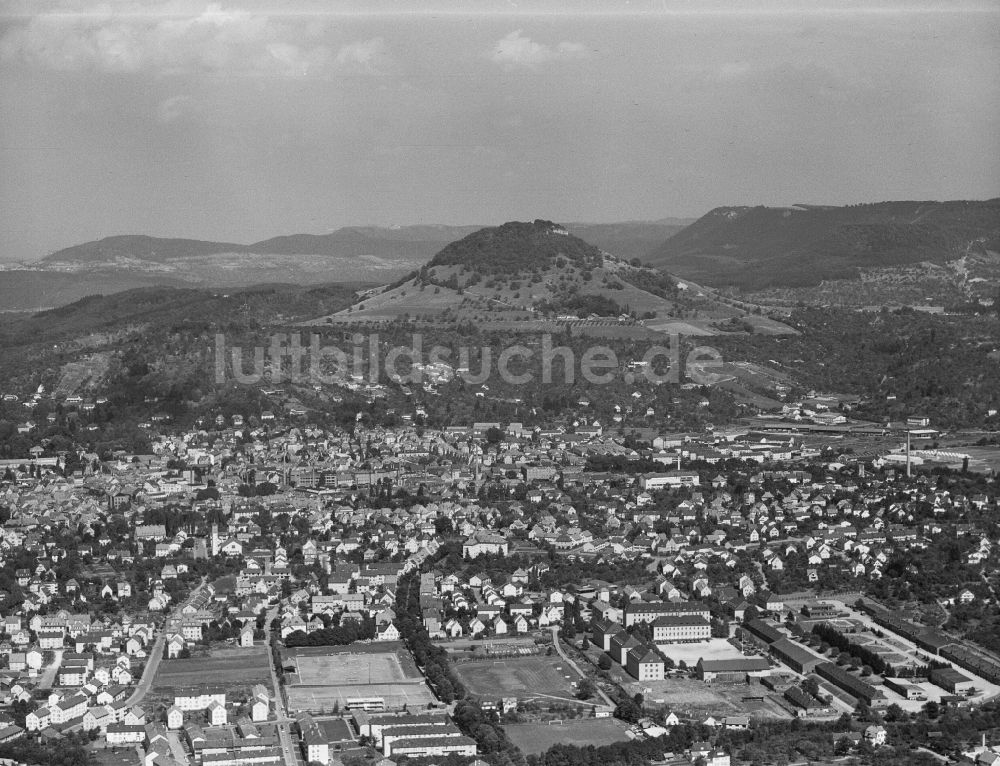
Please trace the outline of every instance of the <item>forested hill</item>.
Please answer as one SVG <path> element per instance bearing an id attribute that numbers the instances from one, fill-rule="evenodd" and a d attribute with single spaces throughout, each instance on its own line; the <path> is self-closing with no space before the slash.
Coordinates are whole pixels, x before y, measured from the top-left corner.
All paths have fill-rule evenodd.
<path id="1" fill-rule="evenodd" d="M 276 237 L 249 244 L 131 235 L 112 236 L 63 249 L 44 258 L 44 263 L 112 263 L 121 259 L 162 263 L 184 259 L 230 253 L 272 255 L 310 255 L 400 257 L 429 258 L 446 244 L 477 229 L 479 227 L 423 226 L 394 228 L 366 227 L 346 227 L 327 234 L 298 234 Z"/>
<path id="2" fill-rule="evenodd" d="M 583 268 L 596 268 L 602 265 L 603 259 L 600 249 L 570 234 L 561 226 L 545 220 L 536 220 L 532 222 L 509 222 L 497 227 L 485 228 L 448 245 L 431 260 L 429 266 L 464 266 L 480 273 L 514 275 L 547 268 L 562 259 Z"/>
<path id="3" fill-rule="evenodd" d="M 732 286 L 750 290 L 781 286 L 793 287 L 817 285 L 824 280 L 854 278 L 860 268 L 874 268 L 923 262 L 942 263 L 960 258 L 971 252 L 1000 251 L 1000 198 L 984 201 L 925 202 L 914 201 L 886 202 L 842 207 L 798 205 L 786 208 L 760 207 L 724 207 L 715 209 L 656 248 L 643 260 L 649 264 L 712 286 Z"/>
<path id="4" fill-rule="evenodd" d="M 179 238 L 164 238 L 141 235 L 117 235 L 69 247 L 50 254 L 43 260 L 47 262 L 75 262 L 80 263 L 111 262 L 122 259 L 162 262 L 175 259 L 208 255 L 225 252 L 248 252 L 248 246 L 234 243 L 205 241 Z"/>

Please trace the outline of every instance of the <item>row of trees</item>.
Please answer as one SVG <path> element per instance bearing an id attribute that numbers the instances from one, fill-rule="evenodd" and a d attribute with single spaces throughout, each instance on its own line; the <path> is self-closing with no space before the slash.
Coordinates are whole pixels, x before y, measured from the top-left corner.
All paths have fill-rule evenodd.
<path id="1" fill-rule="evenodd" d="M 286 647 L 345 645 L 362 640 L 369 640 L 375 637 L 376 631 L 375 621 L 367 617 L 359 621 L 352 620 L 344 621 L 330 627 L 307 633 L 301 630 L 294 631 L 285 638 Z"/>

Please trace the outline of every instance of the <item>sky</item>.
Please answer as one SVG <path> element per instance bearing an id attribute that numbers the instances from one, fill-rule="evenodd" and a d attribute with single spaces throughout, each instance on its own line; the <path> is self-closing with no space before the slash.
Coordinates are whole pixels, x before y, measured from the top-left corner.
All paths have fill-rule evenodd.
<path id="1" fill-rule="evenodd" d="M 540 218 L 566 222 L 602 222 L 699 216 L 720 205 L 842 204 L 895 199 L 982 199 L 1000 196 L 1000 4 L 993 2 L 811 2 L 691 0 L 554 2 L 285 0 L 281 2 L 170 0 L 0 0 L 0 260 L 31 260 L 60 248 L 110 235 L 133 233 L 247 243 L 286 233 L 324 233 L 345 225 L 485 224 Z"/>

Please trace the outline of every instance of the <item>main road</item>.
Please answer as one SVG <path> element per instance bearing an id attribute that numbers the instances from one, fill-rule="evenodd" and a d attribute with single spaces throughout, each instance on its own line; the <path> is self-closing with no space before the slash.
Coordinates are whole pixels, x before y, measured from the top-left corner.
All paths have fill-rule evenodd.
<path id="1" fill-rule="evenodd" d="M 300 756 L 299 749 L 292 739 L 290 728 L 292 720 L 288 715 L 285 706 L 278 675 L 279 670 L 275 665 L 274 659 L 271 649 L 271 624 L 278 614 L 278 609 L 276 605 L 268 611 L 265 621 L 265 642 L 267 649 L 269 666 L 271 673 L 272 690 L 274 699 L 276 726 L 286 766 L 299 766 L 304 762 Z"/>

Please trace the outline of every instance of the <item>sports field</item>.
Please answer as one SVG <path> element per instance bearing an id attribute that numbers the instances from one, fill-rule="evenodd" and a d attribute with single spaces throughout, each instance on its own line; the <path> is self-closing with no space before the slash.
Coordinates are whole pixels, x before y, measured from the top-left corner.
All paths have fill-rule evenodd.
<path id="1" fill-rule="evenodd" d="M 436 700 L 408 654 L 402 649 L 381 652 L 369 650 L 354 652 L 334 647 L 323 647 L 324 651 L 313 648 L 307 652 L 289 652 L 285 665 L 295 667 L 295 672 L 287 677 L 288 706 L 291 711 L 331 711 L 335 706 L 344 709 L 354 700 L 365 698 L 380 698 L 388 710 L 426 706 Z"/>
<path id="2" fill-rule="evenodd" d="M 467 690 L 474 695 L 486 697 L 510 696 L 525 699 L 540 697 L 554 697 L 573 700 L 578 675 L 558 657 L 540 657 L 536 656 L 505 660 L 487 660 L 455 664 L 455 670 Z"/>
<path id="3" fill-rule="evenodd" d="M 568 720 L 561 724 L 552 723 L 524 724 L 508 724 L 504 728 L 510 740 L 526 754 L 536 754 L 544 752 L 554 745 L 566 743 L 583 746 L 590 745 L 598 746 L 610 744 L 627 739 L 623 727 L 611 718 L 598 719 L 596 718 Z"/>
<path id="4" fill-rule="evenodd" d="M 390 683 L 403 680 L 405 676 L 395 653 L 357 655 L 349 654 L 336 654 L 324 656 L 299 656 L 294 658 L 298 683 L 302 685 L 327 684 L 334 680 L 337 684 L 348 685 L 377 684 Z"/>

